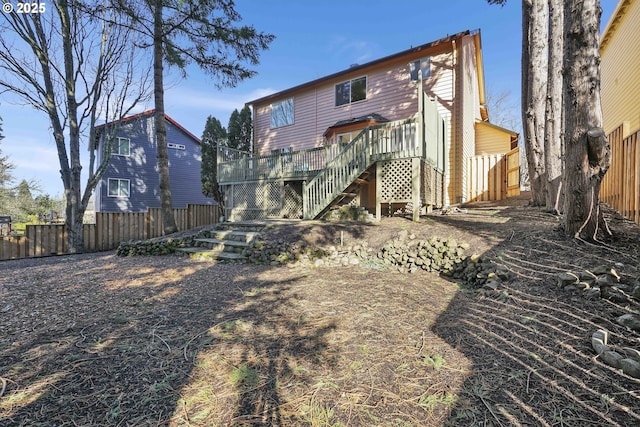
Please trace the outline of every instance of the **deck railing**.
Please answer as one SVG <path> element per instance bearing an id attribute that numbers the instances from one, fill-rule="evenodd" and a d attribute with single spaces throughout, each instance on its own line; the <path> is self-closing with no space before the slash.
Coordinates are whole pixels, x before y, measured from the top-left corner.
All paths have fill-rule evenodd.
<path id="1" fill-rule="evenodd" d="M 291 152 L 282 152 L 265 155 L 256 155 L 224 147 L 218 147 L 218 183 L 229 185 L 251 181 L 289 179 L 307 182 L 303 194 L 303 214 L 305 218 L 314 218 L 320 213 L 361 174 L 374 162 L 395 159 L 420 157 L 435 165 L 441 171 L 444 167 L 444 151 L 447 129 L 446 121 L 439 114 L 436 102 L 419 98 L 420 110 L 412 118 L 367 127 L 347 145 L 337 144 Z"/>
<path id="2" fill-rule="evenodd" d="M 338 156 L 325 166 L 305 187 L 305 204 L 303 208 L 303 218 L 308 219 L 314 218 L 324 210 L 330 202 L 336 198 L 348 188 L 354 180 L 376 161 L 393 158 L 412 157 L 419 157 L 422 153 L 422 144 L 418 144 L 417 122 L 414 118 L 409 120 L 397 121 L 368 127 L 363 130 L 348 144 L 344 147 Z"/>
<path id="3" fill-rule="evenodd" d="M 264 155 L 257 155 L 221 146 L 218 151 L 218 182 L 222 184 L 237 182 L 267 179 L 300 179 L 314 175 L 321 170 L 334 158 L 339 154 L 341 147 L 337 144 L 298 151 Z"/>

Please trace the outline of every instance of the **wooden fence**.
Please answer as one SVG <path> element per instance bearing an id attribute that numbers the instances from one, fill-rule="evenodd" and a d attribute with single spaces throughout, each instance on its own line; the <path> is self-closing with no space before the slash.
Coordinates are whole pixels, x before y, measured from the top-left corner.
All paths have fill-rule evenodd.
<path id="1" fill-rule="evenodd" d="M 517 147 L 507 153 L 477 156 L 471 157 L 468 162 L 467 189 L 467 200 L 471 202 L 476 201 L 495 201 L 519 195 L 519 148 Z"/>
<path id="2" fill-rule="evenodd" d="M 122 241 L 147 239 L 162 236 L 162 217 L 160 208 L 151 208 L 145 213 L 110 213 L 100 212 L 95 214 L 95 224 L 83 224 L 85 252 L 91 252 L 115 249 Z M 57 255 L 68 253 L 67 236 L 63 225 L 26 225 L 25 235 L 19 236 L 0 237 L 0 260 Z M 206 225 L 218 223 L 219 217 L 217 205 L 188 205 L 187 208 L 173 210 L 178 230 L 182 231 Z"/>
<path id="3" fill-rule="evenodd" d="M 611 148 L 611 165 L 602 182 L 600 194 L 600 200 L 606 203 L 625 217 L 640 224 L 640 150 L 638 146 L 640 142 L 640 130 L 625 137 L 624 126 L 620 126 L 608 135 Z"/>

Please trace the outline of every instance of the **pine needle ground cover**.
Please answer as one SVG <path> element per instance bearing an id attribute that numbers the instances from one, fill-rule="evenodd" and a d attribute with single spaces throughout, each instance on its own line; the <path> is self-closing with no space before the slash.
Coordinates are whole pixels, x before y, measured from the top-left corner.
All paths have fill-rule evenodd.
<path id="1" fill-rule="evenodd" d="M 509 277 L 495 289 L 480 289 L 449 277 L 420 270 L 410 274 L 374 261 L 336 267 L 295 267 L 203 262 L 176 256 L 120 257 L 107 253 L 0 262 L 0 426 L 475 426 L 540 425 L 559 426 L 610 425 L 631 426 L 640 424 L 640 381 L 605 363 L 592 347 L 591 336 L 599 328 L 608 331 L 611 348 L 640 348 L 640 333 L 615 321 L 622 315 L 640 312 L 637 298 L 592 298 L 579 286 L 558 287 L 557 275 L 604 266 L 615 268 L 625 282 L 640 278 L 640 228 L 610 212 L 609 216 L 616 238 L 601 246 L 563 239 L 557 218 L 517 201 L 506 205 L 480 204 L 454 215 L 428 215 L 416 224 L 404 218 L 386 218 L 378 224 L 303 222 L 272 230 L 269 239 L 302 240 L 317 246 L 362 244 L 378 250 L 404 230 L 420 239 L 439 237 L 469 243 L 468 255 L 478 254 L 509 271 Z"/>

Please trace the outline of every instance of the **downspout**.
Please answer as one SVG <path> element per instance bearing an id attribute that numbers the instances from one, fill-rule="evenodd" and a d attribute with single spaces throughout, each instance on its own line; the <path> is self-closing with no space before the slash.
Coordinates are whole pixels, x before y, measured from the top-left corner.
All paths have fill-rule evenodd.
<path id="1" fill-rule="evenodd" d="M 453 170 L 451 161 L 451 157 L 455 159 L 457 131 L 456 130 L 459 107 L 458 108 L 459 103 L 457 93 L 457 85 L 456 85 L 458 76 L 457 69 L 457 47 L 456 40 L 452 40 L 452 70 L 453 74 L 452 85 L 452 89 L 454 108 L 452 112 L 452 119 L 450 123 L 450 132 L 451 132 L 447 147 L 445 147 L 444 154 L 445 179 L 443 181 L 445 198 L 444 205 L 450 205 L 451 203 L 449 189 L 452 183 L 452 174 Z"/>

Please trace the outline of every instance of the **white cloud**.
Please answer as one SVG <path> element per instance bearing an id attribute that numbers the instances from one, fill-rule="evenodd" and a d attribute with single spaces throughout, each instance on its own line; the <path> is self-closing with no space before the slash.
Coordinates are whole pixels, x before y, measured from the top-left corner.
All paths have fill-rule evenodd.
<path id="1" fill-rule="evenodd" d="M 181 108 L 206 109 L 213 112 L 218 111 L 231 113 L 234 109 L 240 109 L 244 107 L 245 103 L 268 95 L 276 92 L 276 90 L 269 88 L 259 88 L 247 93 L 242 93 L 231 90 L 224 91 L 206 90 L 198 90 L 191 88 L 178 87 L 169 89 L 165 93 L 165 103 L 172 108 Z M 169 111 L 170 107 L 165 109 Z"/>
<path id="2" fill-rule="evenodd" d="M 346 65 L 365 63 L 375 58 L 375 53 L 378 49 L 376 44 L 361 40 L 353 40 L 353 39 L 341 36 L 335 36 L 329 43 L 326 49 L 333 57 L 342 59 Z"/>

